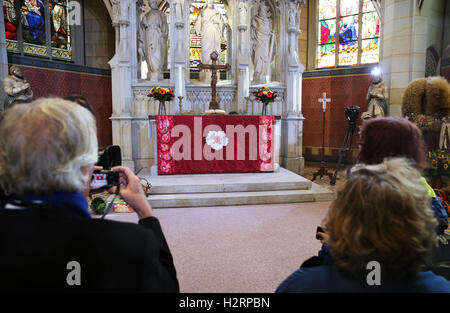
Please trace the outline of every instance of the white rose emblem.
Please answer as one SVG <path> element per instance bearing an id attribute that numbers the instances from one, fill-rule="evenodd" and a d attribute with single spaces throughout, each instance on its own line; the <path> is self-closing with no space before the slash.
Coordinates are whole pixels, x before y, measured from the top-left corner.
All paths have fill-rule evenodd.
<path id="1" fill-rule="evenodd" d="M 223 131 L 210 131 L 207 136 L 206 138 L 206 142 L 211 148 L 215 150 L 222 150 L 225 145 L 226 147 L 228 143 L 228 139 Z"/>

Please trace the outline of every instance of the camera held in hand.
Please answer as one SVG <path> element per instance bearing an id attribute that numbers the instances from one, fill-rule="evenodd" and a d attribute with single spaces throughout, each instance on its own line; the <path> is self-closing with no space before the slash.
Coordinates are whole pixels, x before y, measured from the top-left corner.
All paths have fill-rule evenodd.
<path id="1" fill-rule="evenodd" d="M 113 187 L 119 187 L 120 185 L 119 177 L 119 173 L 114 171 L 106 170 L 99 170 L 93 172 L 92 179 L 90 185 L 90 193 L 94 193 L 103 191 L 109 189 Z"/>

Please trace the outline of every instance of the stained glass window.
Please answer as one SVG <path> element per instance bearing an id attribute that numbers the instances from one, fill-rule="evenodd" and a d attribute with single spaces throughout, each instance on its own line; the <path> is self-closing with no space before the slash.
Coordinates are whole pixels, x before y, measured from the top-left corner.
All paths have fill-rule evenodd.
<path id="1" fill-rule="evenodd" d="M 379 17 L 374 8 L 370 0 L 364 0 L 363 3 L 362 26 L 361 54 L 361 64 L 366 64 L 375 63 L 379 62 L 379 50 L 380 28 L 380 22 Z"/>
<path id="2" fill-rule="evenodd" d="M 72 47 L 69 21 L 68 16 L 68 0 L 51 0 L 47 1 L 39 0 L 3 0 L 3 6 L 6 38 L 8 51 L 28 55 L 44 57 L 49 57 L 53 59 L 72 60 L 71 45 Z M 19 52 L 19 46 L 18 41 L 21 41 L 21 49 Z M 49 33 L 49 38 L 46 37 Z"/>
<path id="3" fill-rule="evenodd" d="M 318 0 L 318 45 L 316 54 L 317 58 L 317 67 L 320 68 L 340 66 L 351 66 L 361 64 L 375 63 L 379 62 L 379 39 L 380 35 L 379 26 L 379 18 L 370 0 Z"/>
<path id="4" fill-rule="evenodd" d="M 47 56 L 46 35 L 45 6 L 42 0 L 23 0 L 21 5 L 22 25 L 23 44 L 24 53 L 34 55 L 43 56 Z"/>
<path id="5" fill-rule="evenodd" d="M 52 55 L 57 58 L 67 59 L 71 59 L 71 37 L 68 18 L 68 1 L 66 0 L 58 1 L 50 1 L 49 5 L 51 21 L 51 35 Z"/>
<path id="6" fill-rule="evenodd" d="M 17 21 L 17 17 L 15 5 L 15 0 L 3 0 L 3 9 L 5 29 L 5 34 L 7 46 L 8 50 L 16 52 L 18 51 L 17 38 L 17 32 L 18 26 Z"/>
<path id="7" fill-rule="evenodd" d="M 199 71 L 198 67 L 200 63 L 201 53 L 201 35 L 196 34 L 193 30 L 199 14 L 201 9 L 205 6 L 206 2 L 205 0 L 193 0 L 190 9 L 190 27 L 191 31 L 190 40 L 190 67 L 192 71 Z M 218 62 L 219 64 L 223 64 L 227 63 L 227 40 L 228 36 L 227 29 L 226 27 L 222 35 L 221 44 L 221 49 Z M 228 23 L 227 12 L 225 4 L 220 0 L 215 0 L 215 9 L 219 11 L 223 19 L 224 23 Z"/>

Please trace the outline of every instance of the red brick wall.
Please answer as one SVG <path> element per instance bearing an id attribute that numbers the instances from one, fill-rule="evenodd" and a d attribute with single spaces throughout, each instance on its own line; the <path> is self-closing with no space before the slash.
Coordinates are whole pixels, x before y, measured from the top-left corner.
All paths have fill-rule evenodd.
<path id="1" fill-rule="evenodd" d="M 359 75 L 332 76 L 309 78 L 303 78 L 302 112 L 305 119 L 303 126 L 303 154 L 307 160 L 320 160 L 322 141 L 322 104 L 318 102 L 318 98 L 322 97 L 323 92 L 327 92 L 327 98 L 331 98 L 331 104 L 328 102 L 325 118 L 325 150 L 326 160 L 331 161 L 336 161 L 338 157 L 348 126 L 348 122 L 345 116 L 345 108 L 351 106 L 361 106 L 360 118 L 362 112 L 366 111 L 368 104 L 366 98 L 368 88 L 372 80 L 370 74 L 357 74 Z M 352 145 L 354 157 L 357 152 L 357 135 L 355 134 Z M 362 123 L 359 117 L 358 122 L 358 126 Z"/>
<path id="2" fill-rule="evenodd" d="M 30 82 L 34 93 L 34 98 L 54 96 L 62 97 L 74 94 L 82 95 L 91 103 L 94 109 L 97 121 L 99 146 L 101 147 L 112 144 L 112 127 L 109 119 L 112 114 L 112 99 L 111 76 L 95 75 L 65 71 L 61 71 L 38 68 L 24 66 L 20 66 L 26 79 Z"/>

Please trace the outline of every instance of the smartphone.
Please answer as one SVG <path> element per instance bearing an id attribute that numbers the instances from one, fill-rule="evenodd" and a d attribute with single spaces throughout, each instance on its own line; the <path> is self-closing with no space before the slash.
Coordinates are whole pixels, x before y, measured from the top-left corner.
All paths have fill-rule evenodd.
<path id="1" fill-rule="evenodd" d="M 322 240 L 324 239 L 320 234 L 319 236 L 318 232 L 326 233 L 325 232 L 322 227 L 318 226 L 316 230 L 316 239 L 318 240 Z"/>

